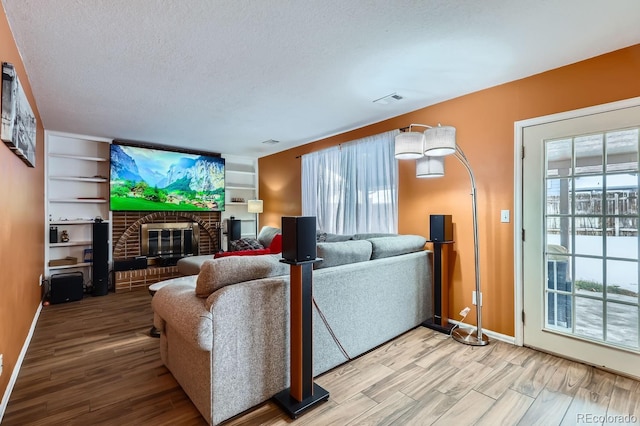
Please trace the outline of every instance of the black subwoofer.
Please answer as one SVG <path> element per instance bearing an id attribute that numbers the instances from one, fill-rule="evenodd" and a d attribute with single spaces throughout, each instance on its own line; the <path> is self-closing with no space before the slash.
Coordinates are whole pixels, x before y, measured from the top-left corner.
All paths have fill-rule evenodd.
<path id="1" fill-rule="evenodd" d="M 436 242 L 442 242 L 453 241 L 453 236 L 452 215 L 430 215 L 430 240 Z"/>
<path id="2" fill-rule="evenodd" d="M 72 273 L 68 273 L 52 275 L 50 279 L 50 289 L 49 300 L 51 304 L 61 303 L 81 300 L 83 297 L 83 282 L 84 280 L 82 272 L 74 272 Z"/>
<path id="3" fill-rule="evenodd" d="M 317 257 L 316 244 L 316 220 L 315 216 L 300 216 L 296 217 L 282 217 L 282 258 L 291 262 L 301 262 L 313 260 Z"/>

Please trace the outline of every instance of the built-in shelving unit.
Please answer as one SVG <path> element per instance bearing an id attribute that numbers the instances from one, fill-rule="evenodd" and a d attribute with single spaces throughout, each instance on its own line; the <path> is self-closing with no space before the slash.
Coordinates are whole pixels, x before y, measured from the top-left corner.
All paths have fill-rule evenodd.
<path id="1" fill-rule="evenodd" d="M 108 178 L 109 172 L 109 145 L 111 140 L 102 138 L 64 133 L 45 131 L 45 145 L 46 155 L 45 168 L 46 224 L 45 233 L 46 237 L 45 263 L 44 268 L 46 277 L 59 271 L 74 270 L 83 270 L 85 283 L 90 280 L 90 268 L 93 263 L 84 261 L 86 252 L 92 248 L 92 225 L 98 216 L 109 223 L 110 213 L 108 204 L 109 186 Z M 49 266 L 49 261 L 70 257 L 77 258 L 77 263 Z M 64 230 L 68 236 L 68 241 L 61 241 L 61 235 Z M 51 240 L 57 233 L 57 240 Z M 50 232 L 53 228 L 57 232 Z"/>
<path id="2" fill-rule="evenodd" d="M 249 200 L 258 198 L 257 182 L 257 162 L 255 158 L 227 155 L 222 155 L 225 159 L 226 180 L 225 185 L 226 195 L 225 210 L 222 214 L 223 228 L 223 236 L 222 247 L 227 247 L 227 243 L 226 228 L 227 224 L 226 220 L 232 217 L 241 220 L 241 237 L 246 238 L 255 238 L 257 235 L 257 218 L 255 213 L 249 213 L 247 210 Z M 241 201 L 231 201 L 238 198 Z"/>

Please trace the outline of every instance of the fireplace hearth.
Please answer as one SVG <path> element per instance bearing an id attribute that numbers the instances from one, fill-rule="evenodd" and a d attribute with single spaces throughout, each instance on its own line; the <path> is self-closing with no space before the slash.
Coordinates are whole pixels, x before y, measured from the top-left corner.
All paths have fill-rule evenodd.
<path id="1" fill-rule="evenodd" d="M 113 212 L 112 221 L 113 263 L 140 258 L 146 258 L 147 267 L 143 269 L 114 270 L 114 276 L 116 292 L 144 289 L 155 282 L 181 276 L 175 265 L 180 258 L 193 255 L 212 255 L 220 250 L 220 212 Z"/>

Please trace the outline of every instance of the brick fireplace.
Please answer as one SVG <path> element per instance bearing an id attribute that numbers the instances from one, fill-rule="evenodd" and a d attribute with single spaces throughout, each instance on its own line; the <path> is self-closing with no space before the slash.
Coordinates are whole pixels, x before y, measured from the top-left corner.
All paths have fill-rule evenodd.
<path id="1" fill-rule="evenodd" d="M 221 216 L 220 212 L 112 212 L 112 227 L 113 261 L 124 260 L 143 255 L 149 255 L 149 266 L 145 269 L 126 271 L 118 271 L 114 273 L 115 287 L 116 292 L 130 291 L 139 288 L 145 288 L 149 285 L 162 280 L 179 276 L 177 266 L 162 266 L 162 262 L 155 262 L 160 257 L 174 257 L 186 254 L 202 255 L 213 254 L 220 250 L 220 224 Z M 151 242 L 153 252 L 149 253 L 149 241 Z M 142 244 L 143 239 L 146 245 L 145 249 Z M 182 253 L 173 253 L 182 249 Z M 188 246 L 195 240 L 195 245 Z M 178 240 L 181 247 L 178 250 Z"/>

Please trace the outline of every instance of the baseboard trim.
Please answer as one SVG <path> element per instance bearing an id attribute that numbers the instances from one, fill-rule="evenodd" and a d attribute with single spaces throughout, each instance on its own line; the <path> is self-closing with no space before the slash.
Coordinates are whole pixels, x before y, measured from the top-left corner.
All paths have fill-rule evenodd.
<path id="1" fill-rule="evenodd" d="M 0 408 L 0 425 L 6 410 L 13 388 L 14 387 L 27 351 L 33 336 L 42 308 L 42 303 L 39 303 L 38 307 L 35 313 L 29 332 L 21 350 L 20 354 L 16 362 L 16 366 L 13 370 L 10 380 L 3 396 Z"/>
<path id="2" fill-rule="evenodd" d="M 497 340 L 514 345 L 516 345 L 515 341 L 515 337 L 506 335 L 483 328 L 483 333 L 489 337 L 493 339 Z M 478 327 L 471 325 L 450 319 L 449 318 L 448 322 L 454 324 L 461 328 L 465 328 L 469 329 L 476 330 Z"/>

